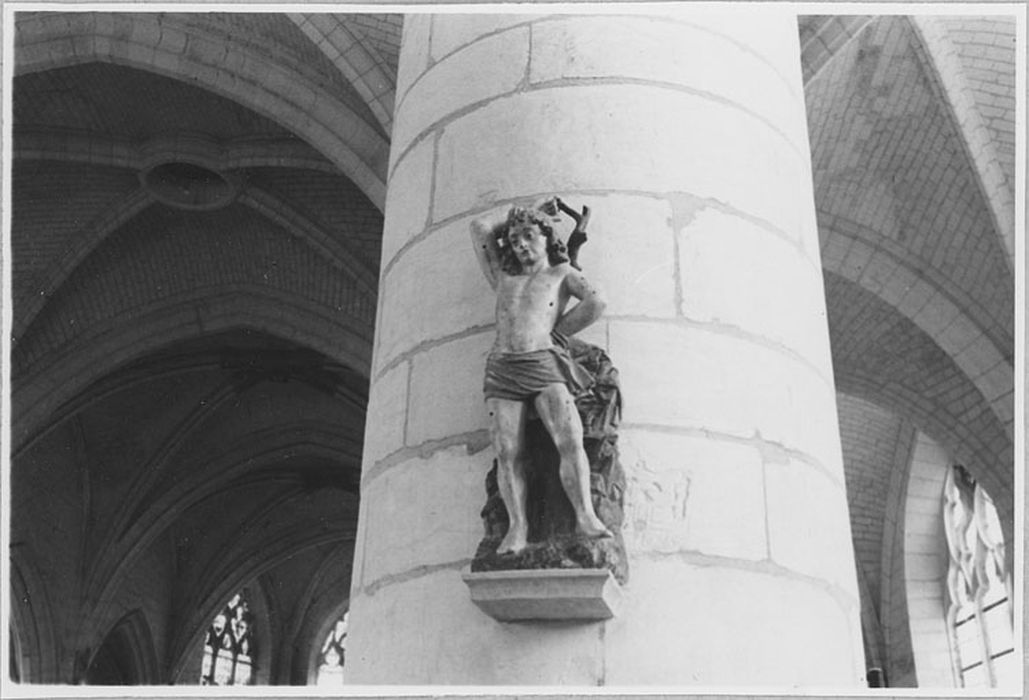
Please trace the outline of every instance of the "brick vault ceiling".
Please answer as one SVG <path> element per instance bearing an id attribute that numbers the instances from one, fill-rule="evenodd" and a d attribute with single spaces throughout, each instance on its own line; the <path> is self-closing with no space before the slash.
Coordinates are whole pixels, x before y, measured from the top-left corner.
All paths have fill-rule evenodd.
<path id="1" fill-rule="evenodd" d="M 885 250 L 918 275 L 929 275 L 1004 351 L 1013 347 L 1013 278 L 1006 260 L 1007 255 L 961 139 L 960 131 L 917 47 L 912 26 L 904 17 L 874 19 L 843 47 L 806 87 L 817 210 L 823 236 L 830 230 L 861 238 L 874 248 Z"/>
<path id="2" fill-rule="evenodd" d="M 963 68 L 964 76 L 998 153 L 1009 187 L 1014 190 L 1015 132 L 1015 102 L 1014 79 L 1016 36 L 1013 18 L 989 17 L 949 17 L 941 19 Z"/>
<path id="3" fill-rule="evenodd" d="M 798 27 L 805 46 L 805 73 L 813 74 L 812 61 L 819 60 L 816 77 L 807 86 L 817 205 L 821 222 L 843 220 L 875 245 L 887 242 L 901 247 L 914 270 L 936 270 L 956 288 L 955 299 L 971 300 L 970 315 L 995 338 L 1008 343 L 1012 333 L 1011 276 L 959 138 L 959 133 L 912 46 L 912 29 L 902 17 L 886 19 L 803 17 Z M 14 132 L 24 129 L 71 129 L 143 140 L 167 132 L 195 131 L 220 139 L 256 137 L 292 138 L 288 130 L 232 101 L 177 80 L 116 65 L 89 64 L 17 77 L 15 83 Z M 209 31 L 222 31 L 237 41 L 273 44 L 278 52 L 304 63 L 331 83 L 341 79 L 314 44 L 284 16 L 217 14 L 195 19 Z M 20 256 L 22 264 L 45 267 L 47 257 L 57 255 L 83 219 L 83 210 L 52 208 L 34 199 L 14 208 L 48 220 L 28 227 L 33 257 Z M 323 179 L 306 183 L 302 172 L 267 168 L 257 178 L 264 187 L 333 222 L 344 215 L 327 211 L 336 184 Z M 397 15 L 338 15 L 389 65 L 395 69 L 401 22 Z M 960 41 L 958 24 L 951 27 L 965 65 L 976 71 L 982 105 L 999 102 L 987 88 L 989 67 L 980 61 L 981 45 L 1001 45 L 1010 27 L 997 22 Z M 84 165 L 71 168 L 57 180 L 71 183 L 94 182 L 123 190 L 131 185 L 116 172 Z M 834 342 L 849 348 L 859 328 L 843 322 L 845 314 L 835 314 Z M 999 141 L 1009 130 L 1002 112 L 989 122 Z M 366 261 L 377 259 L 376 240 L 357 242 Z M 44 231 L 54 231 L 54 241 L 40 240 Z M 965 264 L 972 258 L 983 262 L 975 267 Z M 29 191 L 41 189 L 25 179 Z M 831 294 L 829 304 L 841 303 Z"/>
<path id="4" fill-rule="evenodd" d="M 352 15 L 336 15 L 365 40 L 365 45 L 373 48 L 392 70 L 395 75 L 397 71 L 403 16 L 396 14 L 356 14 Z"/>
<path id="5" fill-rule="evenodd" d="M 158 135 L 186 132 L 200 133 L 219 140 L 247 137 L 268 137 L 291 138 L 290 132 L 268 119 L 230 100 L 178 80 L 131 68 L 105 63 L 91 63 L 20 76 L 14 84 L 13 121 L 16 139 L 19 130 L 58 129 L 121 137 L 139 141 Z"/>

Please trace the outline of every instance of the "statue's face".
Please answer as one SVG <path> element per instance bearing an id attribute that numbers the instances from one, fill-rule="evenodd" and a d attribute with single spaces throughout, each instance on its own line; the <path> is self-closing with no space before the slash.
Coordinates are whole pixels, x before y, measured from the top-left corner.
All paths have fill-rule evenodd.
<path id="1" fill-rule="evenodd" d="M 508 233 L 508 241 L 521 264 L 531 264 L 546 257 L 547 240 L 537 224 L 520 223 L 511 227 Z"/>

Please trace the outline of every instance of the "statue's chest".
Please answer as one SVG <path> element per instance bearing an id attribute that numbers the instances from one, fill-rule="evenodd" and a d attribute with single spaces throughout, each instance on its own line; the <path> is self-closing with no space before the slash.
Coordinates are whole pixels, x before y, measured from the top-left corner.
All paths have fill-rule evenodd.
<path id="1" fill-rule="evenodd" d="M 503 295 L 512 307 L 521 308 L 533 307 L 557 302 L 560 289 L 560 280 L 554 276 L 545 274 L 538 274 L 533 276 L 512 276 L 506 279 L 504 283 Z"/>

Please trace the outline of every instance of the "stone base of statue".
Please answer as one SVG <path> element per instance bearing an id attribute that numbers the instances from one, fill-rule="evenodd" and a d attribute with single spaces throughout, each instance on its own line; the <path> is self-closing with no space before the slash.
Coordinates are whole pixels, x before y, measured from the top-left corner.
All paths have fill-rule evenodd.
<path id="1" fill-rule="evenodd" d="M 476 573 L 465 572 L 462 577 L 470 590 L 472 602 L 492 618 L 505 622 L 552 620 L 600 621 L 615 616 L 621 600 L 621 589 L 608 569 L 562 569 L 495 571 Z"/>
<path id="2" fill-rule="evenodd" d="M 508 529 L 508 515 L 498 490 L 496 460 L 486 479 L 487 501 L 482 511 L 485 532 L 471 565 L 471 572 L 523 571 L 560 569 L 609 571 L 615 581 L 624 584 L 629 577 L 622 532 L 625 477 L 618 458 L 617 429 L 621 407 L 618 373 L 603 350 L 573 338 L 567 342 L 572 358 L 594 377 L 594 385 L 575 399 L 584 426 L 584 445 L 591 469 L 591 493 L 595 512 L 612 533 L 614 537 L 590 538 L 576 534 L 574 511 L 560 482 L 558 453 L 539 418 L 528 420 L 525 438 L 526 451 L 527 515 L 529 526 L 529 545 L 521 552 L 500 554 L 496 550 Z"/>

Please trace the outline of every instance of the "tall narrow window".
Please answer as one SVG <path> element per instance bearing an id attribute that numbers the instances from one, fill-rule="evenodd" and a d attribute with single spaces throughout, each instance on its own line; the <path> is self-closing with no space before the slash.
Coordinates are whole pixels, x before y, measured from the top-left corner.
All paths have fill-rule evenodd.
<path id="1" fill-rule="evenodd" d="M 318 656 L 317 685 L 322 686 L 337 686 L 343 684 L 343 670 L 345 658 L 345 650 L 348 627 L 348 612 L 344 612 L 330 629 L 324 641 Z"/>
<path id="2" fill-rule="evenodd" d="M 232 597 L 226 605 L 215 617 L 208 629 L 205 641 L 200 683 L 204 685 L 248 685 L 254 682 L 254 659 L 256 655 L 252 615 L 247 588 Z"/>
<path id="3" fill-rule="evenodd" d="M 1016 684 L 1020 671 L 1014 651 L 1013 610 L 1011 603 L 1011 578 L 1006 569 L 1004 542 L 999 520 L 992 499 L 962 465 L 955 465 L 949 472 L 945 483 L 944 516 L 950 559 L 947 581 L 950 604 L 948 618 L 954 667 L 962 687 L 997 687 Z"/>

